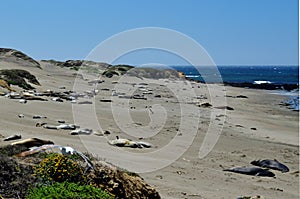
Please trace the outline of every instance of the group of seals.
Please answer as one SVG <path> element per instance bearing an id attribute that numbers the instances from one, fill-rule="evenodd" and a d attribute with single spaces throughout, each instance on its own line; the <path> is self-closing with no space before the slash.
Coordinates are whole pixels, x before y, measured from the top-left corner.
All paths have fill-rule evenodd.
<path id="1" fill-rule="evenodd" d="M 249 175 L 260 176 L 270 177 L 274 177 L 275 175 L 273 172 L 269 171 L 269 169 L 278 170 L 282 172 L 288 172 L 289 170 L 289 168 L 285 165 L 281 163 L 276 160 L 272 160 L 266 159 L 264 160 L 255 160 L 250 163 L 253 165 L 258 166 L 260 167 L 238 167 L 227 169 L 222 170 L 225 171 L 226 171 L 238 173 Z M 258 168 L 261 167 L 265 168 L 267 169 Z"/>

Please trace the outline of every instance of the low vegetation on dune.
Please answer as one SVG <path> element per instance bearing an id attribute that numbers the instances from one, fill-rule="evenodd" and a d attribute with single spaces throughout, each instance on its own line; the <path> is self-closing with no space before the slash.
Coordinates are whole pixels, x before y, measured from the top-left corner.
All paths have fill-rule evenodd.
<path id="1" fill-rule="evenodd" d="M 167 78 L 180 78 L 180 74 L 176 71 L 171 69 L 149 68 L 140 68 L 127 65 L 116 65 L 110 67 L 106 70 L 104 71 L 102 75 L 103 75 L 110 78 L 114 76 L 114 75 L 119 76 L 126 74 L 126 75 L 133 76 L 141 78 L 150 78 L 154 79 Z"/>
<path id="2" fill-rule="evenodd" d="M 114 199 L 114 197 L 108 193 L 100 189 L 93 186 L 87 185 L 81 185 L 78 183 L 71 183 L 67 181 L 60 183 L 54 183 L 50 185 L 40 185 L 33 189 L 31 189 L 26 197 L 26 199 L 48 198 L 57 198 L 72 199 L 76 198 L 80 199 L 84 198 L 93 199 Z"/>
<path id="3" fill-rule="evenodd" d="M 135 68 L 127 72 L 127 75 L 134 76 L 142 78 L 146 78 L 159 79 L 164 78 L 162 79 L 176 78 L 180 78 L 180 76 L 178 72 L 174 70 L 170 69 L 149 68 L 148 68 Z"/>
<path id="4" fill-rule="evenodd" d="M 0 148 L 0 198 L 24 198 L 28 199 L 43 198 L 64 198 L 69 199 L 78 198 L 83 199 L 87 198 L 92 199 L 133 199 L 146 198 L 159 199 L 160 197 L 156 190 L 144 182 L 143 179 L 136 174 L 124 171 L 94 158 L 90 157 L 93 163 L 93 168 L 89 167 L 78 155 L 64 155 L 57 153 L 50 153 L 42 152 L 26 157 L 19 157 L 14 156 L 28 148 L 16 145 L 10 145 Z"/>
<path id="5" fill-rule="evenodd" d="M 105 70 L 107 68 L 111 66 L 110 64 L 99 62 L 90 61 L 82 60 L 73 60 L 61 61 L 57 61 L 52 59 L 50 60 L 40 60 L 43 62 L 48 63 L 64 68 L 69 68 L 69 69 L 78 71 L 80 69 L 85 71 L 99 73 L 99 71 Z"/>
<path id="6" fill-rule="evenodd" d="M 0 70 L 0 80 L 1 80 L 5 81 L 8 85 L 10 88 L 10 85 L 15 85 L 20 87 L 24 89 L 34 89 L 34 87 L 27 83 L 26 80 L 30 83 L 34 84 L 35 85 L 40 85 L 40 84 L 34 75 L 33 75 L 29 72 L 25 70 L 17 69 L 2 69 L 4 70 Z"/>
<path id="7" fill-rule="evenodd" d="M 128 65 L 113 65 L 115 66 L 111 66 L 101 74 L 103 75 L 110 78 L 114 76 L 115 75 L 119 76 L 123 75 L 128 71 L 133 68 L 135 67 Z"/>
<path id="8" fill-rule="evenodd" d="M 6 48 L 0 48 L 0 57 L 9 57 L 23 60 L 30 63 L 34 66 L 41 69 L 41 67 L 39 63 L 40 62 L 38 62 L 32 58 L 20 51 L 14 49 Z"/>

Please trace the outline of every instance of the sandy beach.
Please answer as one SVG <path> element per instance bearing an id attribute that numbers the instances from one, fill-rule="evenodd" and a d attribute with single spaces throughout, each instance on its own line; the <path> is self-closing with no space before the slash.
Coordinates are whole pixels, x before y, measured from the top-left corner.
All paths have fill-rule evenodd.
<path id="1" fill-rule="evenodd" d="M 67 69 L 44 62 L 40 62 L 42 69 L 29 66 L 21 66 L 17 63 L 0 61 L 0 69 L 15 68 L 25 69 L 36 76 L 41 85 L 36 87 L 37 92 L 49 90 L 62 92 L 75 89 L 79 92 L 97 90 L 97 94 L 90 98 L 80 98 L 75 105 L 68 101 L 59 102 L 53 101 L 49 96 L 48 101 L 29 101 L 25 104 L 19 103 L 18 99 L 10 99 L 0 96 L 1 111 L 0 126 L 0 134 L 4 137 L 20 133 L 24 139 L 34 137 L 51 140 L 56 144 L 70 146 L 84 152 L 86 151 L 133 172 L 139 172 L 146 182 L 155 187 L 162 198 L 178 199 L 189 198 L 193 199 L 230 198 L 234 199 L 240 196 L 254 196 L 259 195 L 265 198 L 273 198 L 288 199 L 299 198 L 299 113 L 280 105 L 287 98 L 270 91 L 232 87 L 215 84 L 208 88 L 205 84 L 175 79 L 140 79 L 135 77 L 121 78 L 115 77 L 111 78 L 95 76 L 76 77 L 76 71 Z M 276 159 L 289 167 L 290 171 L 286 173 L 274 171 L 276 178 L 268 177 L 251 176 L 222 171 L 223 169 L 240 166 L 251 166 L 250 162 L 259 159 Z M 63 120 L 70 124 L 74 123 L 80 127 L 93 129 L 93 134 L 77 136 L 71 135 L 69 130 L 55 130 L 36 127 L 37 123 L 45 123 L 58 126 L 58 120 Z M 133 148 L 121 149 L 108 145 L 107 141 L 117 137 L 135 140 L 140 140 L 151 143 L 154 147 L 141 149 Z M 220 130 L 217 142 L 205 158 L 199 158 L 199 150 L 206 136 L 212 122 Z M 145 94 L 146 99 L 126 99 L 119 96 L 131 94 L 139 95 L 145 92 L 150 92 Z M 105 81 L 95 86 L 87 83 L 92 80 L 99 78 Z M 36 120 L 31 117 L 35 115 L 46 116 L 46 118 Z M 202 103 L 210 103 L 212 107 L 202 107 Z M 0 146 L 14 142 L 4 142 L 1 138 Z M 125 93 L 118 96 L 112 96 L 113 92 Z M 87 100 L 93 104 L 78 104 Z M 225 105 L 233 110 L 221 109 Z M 212 121 L 210 116 L 217 111 Z M 24 114 L 24 118 L 19 118 L 18 114 Z M 111 134 L 101 135 L 107 130 Z M 18 91 L 22 89 L 12 86 Z M 128 114 L 132 117 L 129 121 Z"/>

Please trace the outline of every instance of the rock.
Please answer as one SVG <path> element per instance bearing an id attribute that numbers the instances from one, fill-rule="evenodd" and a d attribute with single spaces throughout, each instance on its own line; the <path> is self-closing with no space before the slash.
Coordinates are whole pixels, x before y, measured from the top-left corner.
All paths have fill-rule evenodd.
<path id="1" fill-rule="evenodd" d="M 20 139 L 23 137 L 20 135 L 13 135 L 8 137 L 7 137 L 2 140 L 4 141 L 8 141 Z"/>
<path id="2" fill-rule="evenodd" d="M 299 89 L 299 85 L 297 84 L 272 84 L 264 83 L 260 84 L 248 83 L 247 82 L 243 83 L 234 83 L 224 82 L 224 85 L 227 85 L 235 87 L 250 88 L 257 89 L 274 90 L 284 90 L 291 91 L 295 89 Z"/>

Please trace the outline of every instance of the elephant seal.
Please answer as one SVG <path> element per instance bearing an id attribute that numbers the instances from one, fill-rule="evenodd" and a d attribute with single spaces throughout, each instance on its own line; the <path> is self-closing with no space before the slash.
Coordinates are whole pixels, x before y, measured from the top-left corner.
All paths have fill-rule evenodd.
<path id="1" fill-rule="evenodd" d="M 273 177 L 276 175 L 270 171 L 267 170 L 269 169 L 264 169 L 256 167 L 234 167 L 236 168 L 225 169 L 222 171 L 226 171 L 233 172 L 243 174 L 256 176 Z"/>
<path id="2" fill-rule="evenodd" d="M 93 133 L 93 130 L 92 129 L 88 129 L 84 128 L 86 129 L 80 129 L 74 130 L 70 132 L 70 135 L 89 135 Z"/>
<path id="3" fill-rule="evenodd" d="M 119 147 L 123 147 L 140 148 L 149 148 L 153 146 L 149 143 L 140 141 L 133 141 L 128 139 L 120 138 L 117 136 L 115 137 L 118 139 L 108 141 L 109 144 L 112 145 Z"/>
<path id="4" fill-rule="evenodd" d="M 22 136 L 20 135 L 13 135 L 8 137 L 7 137 L 2 140 L 5 141 L 11 141 L 12 140 L 21 139 Z"/>
<path id="5" fill-rule="evenodd" d="M 41 146 L 47 144 L 53 144 L 55 143 L 49 140 L 44 140 L 37 138 L 28 138 L 30 139 L 26 139 L 12 143 L 10 144 L 13 145 L 21 145 L 27 147 L 25 148 L 30 148 L 36 146 Z"/>
<path id="6" fill-rule="evenodd" d="M 263 160 L 255 160 L 251 162 L 251 164 L 257 166 L 265 168 L 273 169 L 274 170 L 278 170 L 284 173 L 284 172 L 288 172 L 289 170 L 289 168 L 285 165 L 279 162 L 276 159 L 272 160 L 267 159 Z"/>

